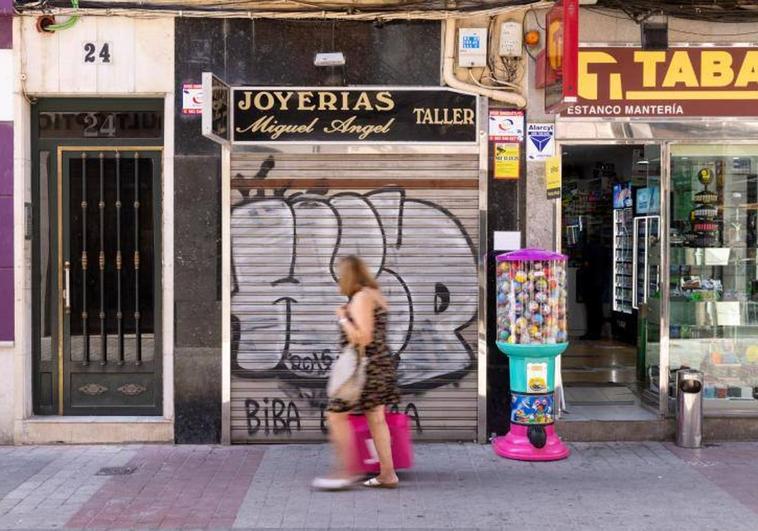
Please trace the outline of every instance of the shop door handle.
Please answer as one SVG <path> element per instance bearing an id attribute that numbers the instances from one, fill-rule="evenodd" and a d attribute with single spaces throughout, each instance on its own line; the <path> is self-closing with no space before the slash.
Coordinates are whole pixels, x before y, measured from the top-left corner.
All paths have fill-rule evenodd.
<path id="1" fill-rule="evenodd" d="M 64 295 L 63 293 L 65 303 L 64 307 L 66 313 L 70 313 L 71 306 L 70 303 L 70 261 L 65 261 L 64 266 L 65 282 Z"/>

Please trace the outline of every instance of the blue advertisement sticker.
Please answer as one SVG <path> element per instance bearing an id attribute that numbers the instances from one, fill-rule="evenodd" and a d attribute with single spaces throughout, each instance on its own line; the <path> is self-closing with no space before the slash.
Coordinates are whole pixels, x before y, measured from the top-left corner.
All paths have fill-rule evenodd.
<path id="1" fill-rule="evenodd" d="M 529 395 L 513 393 L 511 403 L 511 422 L 516 424 L 525 425 L 545 425 L 554 423 L 553 404 L 553 394 L 535 395 Z"/>

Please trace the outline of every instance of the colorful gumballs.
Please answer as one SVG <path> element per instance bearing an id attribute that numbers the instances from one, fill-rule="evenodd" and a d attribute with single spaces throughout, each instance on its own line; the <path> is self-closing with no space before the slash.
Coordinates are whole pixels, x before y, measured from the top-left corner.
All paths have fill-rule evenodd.
<path id="1" fill-rule="evenodd" d="M 499 342 L 518 344 L 536 344 L 565 342 L 568 338 L 566 327 L 566 274 L 565 263 L 558 261 L 502 262 L 498 264 L 496 289 L 497 311 L 497 338 Z"/>

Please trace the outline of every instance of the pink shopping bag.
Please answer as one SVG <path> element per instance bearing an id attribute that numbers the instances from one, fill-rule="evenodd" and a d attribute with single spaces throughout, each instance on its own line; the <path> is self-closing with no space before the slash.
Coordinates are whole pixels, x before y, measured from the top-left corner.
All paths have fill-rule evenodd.
<path id="1" fill-rule="evenodd" d="M 390 430 L 393 461 L 396 469 L 407 469 L 412 467 L 413 459 L 412 442 L 408 418 L 405 414 L 387 412 L 386 419 Z M 358 463 L 356 468 L 367 473 L 378 473 L 380 469 L 378 455 L 366 419 L 364 415 L 350 415 L 350 421 L 352 426 L 357 452 Z"/>

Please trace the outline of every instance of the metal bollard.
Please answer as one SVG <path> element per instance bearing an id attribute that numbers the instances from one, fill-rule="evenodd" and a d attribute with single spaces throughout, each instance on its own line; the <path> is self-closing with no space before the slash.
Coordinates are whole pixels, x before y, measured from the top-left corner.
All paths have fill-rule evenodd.
<path id="1" fill-rule="evenodd" d="M 677 424 L 676 443 L 679 447 L 692 448 L 698 448 L 702 446 L 703 411 L 703 373 L 699 371 L 690 369 L 680 369 L 676 374 L 676 393 L 677 401 L 676 420 Z"/>

